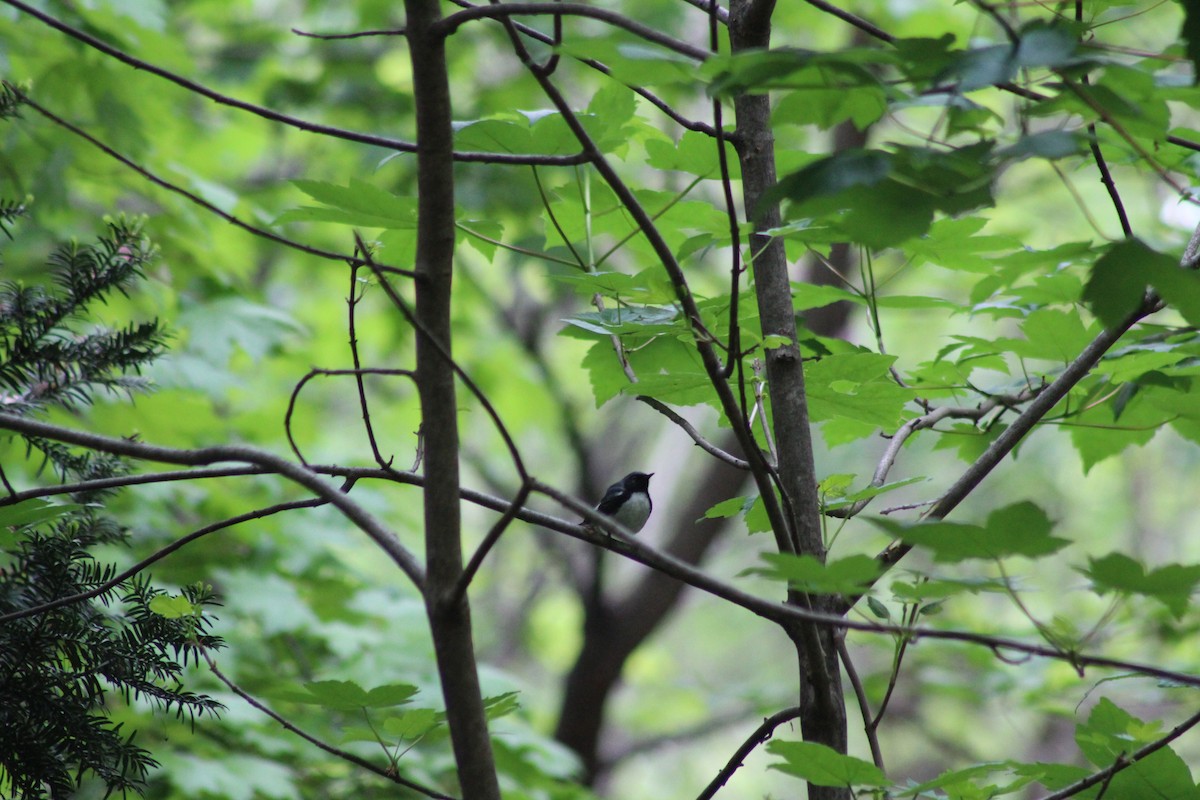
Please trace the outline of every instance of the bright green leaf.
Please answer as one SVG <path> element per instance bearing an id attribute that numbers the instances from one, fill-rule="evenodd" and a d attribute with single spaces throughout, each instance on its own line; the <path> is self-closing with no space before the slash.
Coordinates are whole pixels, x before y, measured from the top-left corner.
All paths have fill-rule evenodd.
<path id="1" fill-rule="evenodd" d="M 874 764 L 852 756 L 843 755 L 824 745 L 808 742 L 773 740 L 766 745 L 768 752 L 785 760 L 772 763 L 769 767 L 805 780 L 816 785 L 846 787 L 863 786 L 880 787 L 889 785 L 890 781 Z"/>

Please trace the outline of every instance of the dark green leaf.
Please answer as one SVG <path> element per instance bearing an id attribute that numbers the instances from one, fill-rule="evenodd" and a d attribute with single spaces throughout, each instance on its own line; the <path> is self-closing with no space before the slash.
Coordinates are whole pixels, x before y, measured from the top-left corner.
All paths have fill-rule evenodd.
<path id="1" fill-rule="evenodd" d="M 1154 269 L 1152 264 L 1161 263 L 1158 255 L 1137 239 L 1121 241 L 1115 244 L 1095 262 L 1083 296 L 1094 314 L 1108 327 L 1116 326 L 1140 306 Z"/>
<path id="2" fill-rule="evenodd" d="M 1069 540 L 1050 535 L 1052 523 L 1042 510 L 1031 502 L 1023 501 L 992 512 L 984 526 L 950 522 L 906 524 L 883 518 L 872 518 L 872 522 L 892 535 L 910 544 L 924 547 L 934 552 L 935 562 L 950 563 L 971 559 L 994 559 L 1012 556 L 1036 558 L 1052 554 L 1070 544 Z"/>
<path id="3" fill-rule="evenodd" d="M 881 573 L 881 565 L 877 560 L 864 554 L 857 554 L 841 559 L 829 561 L 823 564 L 812 556 L 781 553 L 763 553 L 761 557 L 771 566 L 764 568 L 756 567 L 745 570 L 742 574 L 753 574 L 787 582 L 799 590 L 817 594 L 833 594 L 856 595 L 866 589 Z"/>
<path id="4" fill-rule="evenodd" d="M 1148 571 L 1142 564 L 1123 554 L 1112 553 L 1099 559 L 1089 559 L 1089 567 L 1080 571 L 1090 578 L 1096 591 L 1102 594 L 1112 591 L 1122 594 L 1133 594 L 1151 597 L 1166 606 L 1178 620 L 1188 608 L 1191 596 L 1200 582 L 1200 565 L 1172 564 Z"/>
<path id="5" fill-rule="evenodd" d="M 1036 20 L 1021 31 L 1015 59 L 1017 67 L 1059 67 L 1067 65 L 1074 60 L 1078 42 L 1078 35 L 1064 24 L 1046 24 Z"/>

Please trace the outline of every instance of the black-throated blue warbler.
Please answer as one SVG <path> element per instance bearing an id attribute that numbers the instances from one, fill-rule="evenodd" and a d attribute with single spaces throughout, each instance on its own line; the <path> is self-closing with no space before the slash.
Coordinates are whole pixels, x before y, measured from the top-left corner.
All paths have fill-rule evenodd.
<path id="1" fill-rule="evenodd" d="M 652 502 L 648 492 L 649 481 L 654 473 L 631 472 L 619 481 L 609 486 L 596 508 L 598 512 L 612 518 L 634 533 L 639 532 L 644 526 L 652 510 Z"/>

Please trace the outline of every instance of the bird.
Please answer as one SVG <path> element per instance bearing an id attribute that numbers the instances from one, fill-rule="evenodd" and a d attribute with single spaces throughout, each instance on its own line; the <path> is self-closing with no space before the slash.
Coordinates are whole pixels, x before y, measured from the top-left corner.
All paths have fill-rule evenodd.
<path id="1" fill-rule="evenodd" d="M 596 507 L 598 512 L 613 519 L 635 534 L 642 529 L 651 513 L 653 505 L 648 492 L 649 481 L 654 473 L 632 472 L 610 486 Z"/>

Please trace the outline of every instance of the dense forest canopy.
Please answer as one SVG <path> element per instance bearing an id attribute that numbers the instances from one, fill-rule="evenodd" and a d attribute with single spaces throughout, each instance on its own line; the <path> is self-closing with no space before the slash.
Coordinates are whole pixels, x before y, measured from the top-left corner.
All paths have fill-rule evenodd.
<path id="1" fill-rule="evenodd" d="M 308 2 L 304 0 L 0 2 L 0 248 L 0 795 L 256 798 L 397 796 L 453 798 L 715 797 L 1196 797 L 1199 555 L 1189 482 L 1200 465 L 1200 296 L 1197 177 L 1200 167 L 1200 10 L 1181 2 L 987 3 L 653 0 L 636 3 Z M 607 487 L 631 471 L 651 473 L 652 516 L 637 537 L 594 510 Z"/>

